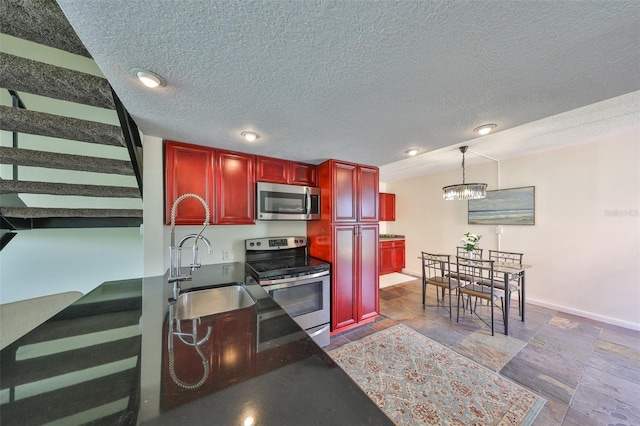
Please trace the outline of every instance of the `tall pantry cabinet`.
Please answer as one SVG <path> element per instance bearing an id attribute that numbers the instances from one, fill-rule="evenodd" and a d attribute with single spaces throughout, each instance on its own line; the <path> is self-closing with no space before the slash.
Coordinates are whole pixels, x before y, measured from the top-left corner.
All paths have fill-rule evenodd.
<path id="1" fill-rule="evenodd" d="M 321 190 L 321 219 L 307 223 L 307 234 L 310 241 L 310 255 L 330 262 L 332 266 L 331 275 L 331 328 L 332 332 L 342 331 L 373 319 L 379 315 L 378 246 L 379 229 L 378 220 L 378 196 L 379 177 L 378 168 L 334 160 L 330 160 L 318 166 L 318 185 Z"/>

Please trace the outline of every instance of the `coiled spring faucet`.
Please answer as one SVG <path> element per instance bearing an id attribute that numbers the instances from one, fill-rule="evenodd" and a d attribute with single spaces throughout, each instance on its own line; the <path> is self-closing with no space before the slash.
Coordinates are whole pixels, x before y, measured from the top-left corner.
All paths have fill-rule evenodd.
<path id="1" fill-rule="evenodd" d="M 174 297 L 176 298 L 179 291 L 179 283 L 182 281 L 191 280 L 193 271 L 201 266 L 198 260 L 198 239 L 204 241 L 208 251 L 208 255 L 212 253 L 210 243 L 202 234 L 209 221 L 210 215 L 210 211 L 204 199 L 196 194 L 190 193 L 186 193 L 177 198 L 174 203 L 171 210 L 171 224 L 169 254 L 169 274 L 168 283 L 174 283 Z M 176 248 L 175 241 L 175 223 L 176 209 L 179 203 L 187 198 L 195 198 L 201 202 L 205 211 L 205 220 L 201 229 L 197 234 L 189 234 L 182 238 Z M 188 274 L 181 274 L 181 250 L 184 243 L 190 238 L 195 238 L 192 248 L 192 259 L 191 268 Z"/>

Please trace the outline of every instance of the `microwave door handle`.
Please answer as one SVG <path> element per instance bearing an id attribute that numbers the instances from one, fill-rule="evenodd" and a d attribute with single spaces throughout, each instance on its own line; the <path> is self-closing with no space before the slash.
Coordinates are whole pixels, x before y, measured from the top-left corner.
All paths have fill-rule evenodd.
<path id="1" fill-rule="evenodd" d="M 309 187 L 305 187 L 306 208 L 306 212 L 305 212 L 307 220 L 310 216 L 311 210 L 311 198 L 310 189 Z"/>

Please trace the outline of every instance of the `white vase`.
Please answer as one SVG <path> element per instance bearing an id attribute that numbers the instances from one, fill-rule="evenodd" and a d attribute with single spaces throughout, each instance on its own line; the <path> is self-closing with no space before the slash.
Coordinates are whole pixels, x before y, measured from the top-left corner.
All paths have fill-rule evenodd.
<path id="1" fill-rule="evenodd" d="M 467 257 L 469 261 L 473 260 L 473 251 L 467 251 Z"/>

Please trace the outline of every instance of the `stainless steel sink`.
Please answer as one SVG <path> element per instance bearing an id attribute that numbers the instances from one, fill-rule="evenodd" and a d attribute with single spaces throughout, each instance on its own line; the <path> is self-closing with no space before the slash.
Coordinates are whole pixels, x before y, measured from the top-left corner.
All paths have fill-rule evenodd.
<path id="1" fill-rule="evenodd" d="M 197 290 L 186 292 L 179 295 L 175 307 L 175 318 L 179 320 L 185 320 L 232 311 L 249 307 L 256 303 L 243 286 L 237 284 L 227 286 Z"/>

